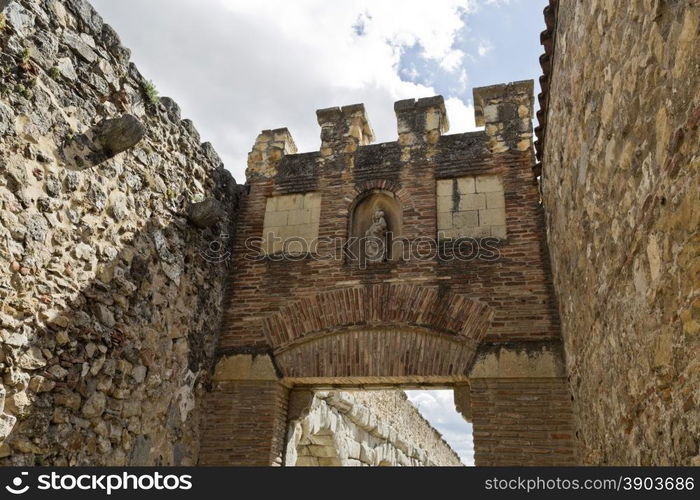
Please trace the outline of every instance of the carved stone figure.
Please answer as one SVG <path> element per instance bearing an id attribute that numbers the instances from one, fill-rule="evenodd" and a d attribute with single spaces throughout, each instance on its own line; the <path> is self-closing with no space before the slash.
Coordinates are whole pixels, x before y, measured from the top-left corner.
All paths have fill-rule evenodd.
<path id="1" fill-rule="evenodd" d="M 365 233 L 365 255 L 368 261 L 375 262 L 383 261 L 386 256 L 386 246 L 387 224 L 385 219 L 383 210 L 376 210 L 373 215 L 373 222 Z"/>

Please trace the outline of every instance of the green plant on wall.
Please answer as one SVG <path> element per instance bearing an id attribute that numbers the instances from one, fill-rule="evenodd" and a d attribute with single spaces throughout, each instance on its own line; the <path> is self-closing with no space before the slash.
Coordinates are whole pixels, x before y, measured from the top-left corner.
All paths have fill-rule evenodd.
<path id="1" fill-rule="evenodd" d="M 31 57 L 31 49 L 27 48 L 25 48 L 22 53 L 21 56 L 21 63 L 24 64 L 28 63 Z"/>
<path id="2" fill-rule="evenodd" d="M 159 95 L 157 90 L 155 86 L 152 81 L 148 80 L 149 81 L 144 81 L 143 86 L 143 90 L 145 95 L 147 99 L 147 102 L 153 105 L 157 104 L 159 101 Z"/>

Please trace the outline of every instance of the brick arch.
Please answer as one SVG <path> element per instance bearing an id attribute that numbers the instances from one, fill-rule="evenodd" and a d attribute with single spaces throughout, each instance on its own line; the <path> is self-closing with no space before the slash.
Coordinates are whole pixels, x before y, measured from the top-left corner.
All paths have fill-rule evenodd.
<path id="1" fill-rule="evenodd" d="M 459 294 L 441 292 L 437 287 L 413 285 L 377 284 L 325 291 L 305 297 L 283 307 L 276 313 L 264 319 L 262 329 L 272 349 L 278 367 L 284 376 L 290 379 L 305 379 L 309 382 L 337 381 L 362 383 L 367 377 L 381 381 L 408 382 L 460 380 L 465 376 L 477 347 L 490 323 L 492 312 L 487 305 Z"/>
<path id="2" fill-rule="evenodd" d="M 355 198 L 349 208 L 350 213 L 359 200 L 368 192 L 375 190 L 379 190 L 392 192 L 401 204 L 404 209 L 414 209 L 413 201 L 406 189 L 401 186 L 398 182 L 387 179 L 375 179 L 359 182 L 354 186 Z"/>

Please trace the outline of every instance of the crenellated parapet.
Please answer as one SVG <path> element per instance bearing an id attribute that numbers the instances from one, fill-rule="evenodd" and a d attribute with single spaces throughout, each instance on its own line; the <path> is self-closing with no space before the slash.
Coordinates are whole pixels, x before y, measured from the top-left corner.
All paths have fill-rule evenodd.
<path id="1" fill-rule="evenodd" d="M 417 99 L 409 99 L 398 101 L 393 105 L 397 117 L 398 141 L 402 147 L 409 146 L 436 145 L 441 135 L 449 131 L 449 123 L 443 97 L 439 96 Z"/>
<path id="2" fill-rule="evenodd" d="M 511 150 L 524 151 L 532 147 L 533 90 L 534 85 L 532 80 L 528 80 L 476 88 L 473 91 L 476 126 L 485 126 L 489 147 L 495 154 Z"/>
<path id="3" fill-rule="evenodd" d="M 374 139 L 374 133 L 367 118 L 363 104 L 354 104 L 341 107 L 336 107 L 321 109 L 316 111 L 318 123 L 321 127 L 321 156 L 325 157 L 345 153 L 354 153 L 358 147 L 370 144 Z"/>
<path id="4" fill-rule="evenodd" d="M 477 88 L 473 89 L 476 126 L 484 126 L 484 132 L 472 132 L 447 136 L 449 121 L 444 98 L 440 95 L 416 99 L 405 99 L 394 102 L 397 127 L 397 139 L 394 144 L 401 150 L 402 160 L 408 162 L 421 158 L 431 162 L 442 153 L 448 154 L 454 140 L 459 136 L 469 137 L 469 142 L 475 151 L 488 151 L 493 154 L 515 151 L 524 152 L 532 148 L 533 80 L 528 80 Z M 378 145 L 371 144 L 375 137 L 363 103 L 319 109 L 315 112 L 320 129 L 321 144 L 317 153 L 318 165 L 331 165 L 340 159 L 343 168 L 353 165 L 353 160 L 365 147 L 367 152 Z M 283 157 L 296 154 L 296 147 L 288 128 L 261 131 L 249 155 L 247 175 L 249 181 L 259 178 L 272 179 L 279 173 L 278 167 L 284 163 Z M 308 168 L 294 168 L 285 170 L 283 177 L 289 183 L 290 171 L 298 172 L 300 176 L 313 177 L 319 173 L 310 163 Z"/>
<path id="5" fill-rule="evenodd" d="M 278 164 L 284 155 L 297 153 L 297 148 L 287 127 L 270 130 L 264 130 L 257 137 L 252 150 L 248 156 L 248 167 L 246 171 L 246 175 L 249 180 L 257 176 L 264 177 L 270 177 L 276 174 Z"/>

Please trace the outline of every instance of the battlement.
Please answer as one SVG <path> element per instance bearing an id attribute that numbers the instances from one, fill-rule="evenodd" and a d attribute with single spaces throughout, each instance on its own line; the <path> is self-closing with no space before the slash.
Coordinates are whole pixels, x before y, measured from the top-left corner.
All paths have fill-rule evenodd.
<path id="1" fill-rule="evenodd" d="M 526 80 L 477 88 L 473 89 L 476 125 L 485 127 L 483 147 L 495 154 L 511 150 L 524 151 L 532 147 L 532 126 L 534 81 Z M 449 131 L 449 120 L 443 96 L 438 95 L 417 99 L 406 99 L 395 102 L 394 107 L 397 123 L 397 139 L 395 144 L 405 152 L 423 150 L 432 157 L 439 148 L 440 138 Z M 321 129 L 319 155 L 324 160 L 345 159 L 348 163 L 359 149 L 372 143 L 376 139 L 363 103 L 319 109 L 315 112 Z M 249 180 L 257 178 L 273 178 L 278 172 L 277 168 L 284 156 L 295 154 L 297 150 L 289 130 L 285 128 L 262 131 L 258 136 L 248 158 L 247 176 Z"/>
<path id="2" fill-rule="evenodd" d="M 399 144 L 403 146 L 423 143 L 435 145 L 441 135 L 449 130 L 449 123 L 443 97 L 439 96 L 426 98 L 401 100 L 395 103 L 394 108 L 397 118 Z"/>
<path id="3" fill-rule="evenodd" d="M 534 80 L 524 80 L 509 83 L 473 88 L 473 94 L 476 126 L 485 126 L 485 131 L 489 139 L 489 148 L 496 153 L 514 149 L 522 151 L 532 147 L 532 126 L 534 91 Z"/>
<path id="4" fill-rule="evenodd" d="M 341 152 L 353 153 L 359 146 L 370 144 L 374 139 L 374 133 L 366 116 L 364 104 L 353 104 L 340 107 L 334 107 L 316 110 L 318 123 L 321 127 L 321 156 L 329 156 Z"/>

